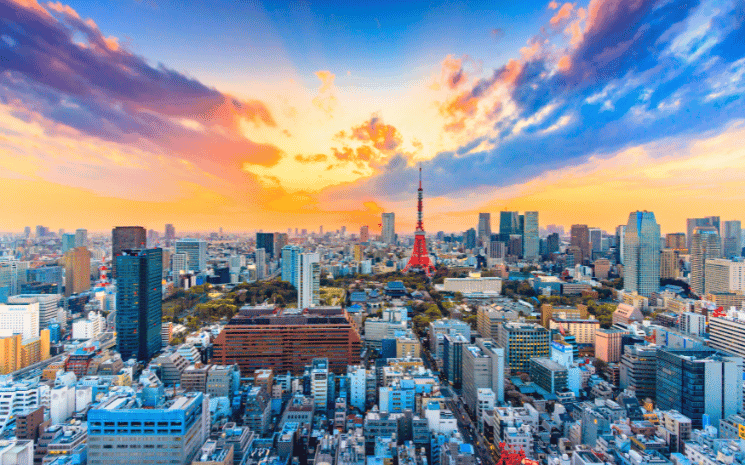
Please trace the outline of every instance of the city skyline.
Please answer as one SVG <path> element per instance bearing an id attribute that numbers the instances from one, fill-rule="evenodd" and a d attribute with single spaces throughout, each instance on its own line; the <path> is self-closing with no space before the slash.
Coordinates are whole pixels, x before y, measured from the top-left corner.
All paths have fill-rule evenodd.
<path id="1" fill-rule="evenodd" d="M 477 226 L 478 212 L 539 211 L 542 224 L 588 224 L 611 232 L 632 211 L 653 210 L 663 233 L 685 231 L 686 219 L 715 214 L 734 221 L 745 204 L 739 190 L 745 178 L 745 149 L 738 142 L 745 137 L 745 57 L 742 2 L 700 1 L 684 5 L 610 0 L 570 3 L 545 2 L 527 5 L 436 2 L 420 6 L 378 2 L 361 14 L 356 8 L 318 4 L 295 8 L 269 2 L 265 4 L 200 6 L 123 1 L 116 9 L 85 0 L 52 3 L 1 0 L 1 37 L 5 71 L 0 76 L 0 182 L 14 201 L 3 205 L 5 230 L 45 224 L 72 230 L 80 226 L 99 232 L 117 225 L 174 223 L 179 230 L 269 230 L 370 225 L 376 234 L 381 212 L 395 212 L 399 234 L 413 232 L 416 216 L 417 167 L 423 166 L 427 231 L 459 231 Z"/>

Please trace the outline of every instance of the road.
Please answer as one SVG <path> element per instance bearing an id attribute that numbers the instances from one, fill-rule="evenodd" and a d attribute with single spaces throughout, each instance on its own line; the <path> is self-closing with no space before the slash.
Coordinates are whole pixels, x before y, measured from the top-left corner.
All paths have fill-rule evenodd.
<path id="1" fill-rule="evenodd" d="M 466 411 L 462 402 L 456 397 L 446 401 L 447 406 L 452 412 L 456 418 L 460 430 L 466 443 L 473 445 L 476 455 L 481 461 L 482 465 L 492 465 L 496 462 L 496 458 L 494 454 L 493 446 L 485 440 L 481 433 L 477 431 L 476 427 L 467 411 Z"/>
<path id="2" fill-rule="evenodd" d="M 65 359 L 68 353 L 63 353 L 48 359 L 10 373 L 14 380 L 18 380 L 22 379 L 28 375 L 32 374 L 37 375 L 35 371 L 38 371 L 38 375 L 40 376 L 42 371 L 48 366 L 53 363 L 61 361 Z"/>

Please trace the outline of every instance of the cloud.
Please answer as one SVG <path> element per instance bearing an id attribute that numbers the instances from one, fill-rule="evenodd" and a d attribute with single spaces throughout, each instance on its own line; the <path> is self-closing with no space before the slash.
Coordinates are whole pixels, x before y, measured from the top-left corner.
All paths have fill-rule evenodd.
<path id="1" fill-rule="evenodd" d="M 194 161 L 220 162 L 237 167 L 242 163 L 275 164 L 282 153 L 274 147 L 252 142 L 244 137 L 240 129 L 241 121 L 247 121 L 255 125 L 276 126 L 275 122 L 267 107 L 258 100 L 242 100 L 221 92 L 162 65 L 154 67 L 122 47 L 114 37 L 104 37 L 94 21 L 82 18 L 73 8 L 58 2 L 46 4 L 46 8 L 31 0 L 19 3 L 9 0 L 0 0 L 0 36 L 8 37 L 13 46 L 3 47 L 3 71 L 0 75 L 0 97 L 20 108 L 30 109 L 53 121 L 67 125 L 91 135 L 113 141 L 155 145 L 167 151 Z M 199 125 L 204 130 L 196 131 L 179 123 L 186 120 Z"/>
<path id="2" fill-rule="evenodd" d="M 555 27 L 559 26 L 561 24 L 571 17 L 572 12 L 574 5 L 570 3 L 564 3 L 561 7 L 556 13 L 550 20 L 550 24 Z"/>
<path id="3" fill-rule="evenodd" d="M 301 163 L 318 163 L 325 162 L 328 157 L 324 154 L 317 154 L 304 156 L 304 155 L 299 154 L 295 156 L 295 160 Z"/>
<path id="4" fill-rule="evenodd" d="M 364 142 L 371 142 L 375 148 L 383 152 L 394 152 L 401 144 L 403 139 L 401 135 L 394 126 L 385 124 L 378 115 L 372 115 L 371 119 L 356 127 L 352 128 L 351 134 L 350 138 Z"/>
<path id="5" fill-rule="evenodd" d="M 326 70 L 322 70 L 315 73 L 321 82 L 321 86 L 319 89 L 319 93 L 313 100 L 313 104 L 318 108 L 324 112 L 327 116 L 332 117 L 334 111 L 337 105 L 338 101 L 336 94 L 334 84 L 335 76 L 336 75 Z"/>

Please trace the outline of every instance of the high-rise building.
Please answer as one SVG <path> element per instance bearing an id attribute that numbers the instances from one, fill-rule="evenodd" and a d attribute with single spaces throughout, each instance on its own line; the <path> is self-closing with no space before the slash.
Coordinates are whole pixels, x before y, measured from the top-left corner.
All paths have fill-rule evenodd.
<path id="1" fill-rule="evenodd" d="M 530 367 L 529 360 L 534 357 L 549 357 L 549 331 L 545 328 L 536 323 L 514 322 L 506 322 L 499 327 L 498 332 L 497 344 L 505 350 L 507 363 L 511 371 L 528 373 Z"/>
<path id="2" fill-rule="evenodd" d="M 723 256 L 726 258 L 737 257 L 741 256 L 742 246 L 741 221 L 724 221 L 724 229 L 722 237 L 723 241 Z"/>
<path id="3" fill-rule="evenodd" d="M 4 294 L 5 296 L 19 294 L 22 288 L 27 281 L 28 276 L 29 262 L 16 260 L 11 259 L 11 260 L 0 261 L 0 295 Z"/>
<path id="4" fill-rule="evenodd" d="M 499 234 L 503 237 L 509 237 L 509 235 L 516 234 L 519 232 L 519 227 L 518 212 L 506 211 L 501 211 L 500 214 L 500 219 Z"/>
<path id="5" fill-rule="evenodd" d="M 360 241 L 361 243 L 365 243 L 369 242 L 369 228 L 367 225 L 363 225 L 360 229 Z"/>
<path id="6" fill-rule="evenodd" d="M 490 388 L 495 392 L 498 402 L 503 402 L 504 398 L 505 355 L 506 349 L 499 346 L 491 339 L 477 339 L 475 345 L 463 345 L 462 350 L 462 390 L 464 401 L 470 412 L 476 414 L 477 394 L 479 388 Z"/>
<path id="7" fill-rule="evenodd" d="M 382 213 L 382 241 L 387 244 L 393 244 L 396 242 L 395 227 L 395 213 L 392 212 L 388 213 Z"/>
<path id="8" fill-rule="evenodd" d="M 191 392 L 165 403 L 162 398 L 157 398 L 158 404 L 144 407 L 131 395 L 113 395 L 88 411 L 87 450 L 87 461 L 89 465 L 117 465 L 125 463 L 135 463 L 141 465 L 151 465 L 167 463 L 183 465 L 191 464 L 210 434 L 210 423 L 209 400 L 200 392 Z"/>
<path id="9" fill-rule="evenodd" d="M 465 232 L 464 247 L 467 249 L 472 249 L 476 247 L 477 240 L 477 236 L 476 231 L 474 228 L 470 228 Z"/>
<path id="10" fill-rule="evenodd" d="M 175 246 L 175 253 L 186 253 L 188 257 L 188 261 L 189 269 L 194 272 L 203 273 L 207 271 L 207 245 L 206 241 L 198 239 L 191 239 L 187 238 L 176 241 Z"/>
<path id="11" fill-rule="evenodd" d="M 274 233 L 266 233 L 260 232 L 256 234 L 256 248 L 259 249 L 259 248 L 264 249 L 265 253 L 268 258 L 274 258 Z"/>
<path id="12" fill-rule="evenodd" d="M 552 233 L 548 235 L 546 240 L 547 248 L 547 253 L 549 254 L 558 253 L 560 249 L 560 238 L 558 233 Z"/>
<path id="13" fill-rule="evenodd" d="M 591 256 L 590 249 L 589 229 L 587 225 L 572 225 L 571 232 L 570 245 L 579 248 L 582 261 L 589 260 Z"/>
<path id="14" fill-rule="evenodd" d="M 685 248 L 691 249 L 694 231 L 696 227 L 701 227 L 710 226 L 715 228 L 718 235 L 720 234 L 720 230 L 719 217 L 709 216 L 711 217 L 697 218 L 691 218 L 687 219 L 687 247 Z"/>
<path id="15" fill-rule="evenodd" d="M 171 270 L 174 277 L 174 282 L 180 274 L 186 274 L 189 270 L 189 255 L 185 252 L 179 252 L 177 253 L 173 253 L 171 257 Z"/>
<path id="16" fill-rule="evenodd" d="M 117 349 L 124 360 L 135 358 L 139 360 L 150 360 L 162 347 L 161 331 L 162 327 L 162 249 L 140 249 L 122 250 L 117 259 L 119 274 L 117 282 L 116 309 Z"/>
<path id="17" fill-rule="evenodd" d="M 172 246 L 176 236 L 174 224 L 166 224 L 165 227 L 165 236 L 166 246 L 170 247 L 171 246 Z"/>
<path id="18" fill-rule="evenodd" d="M 478 226 L 478 237 L 482 244 L 490 241 L 491 235 L 491 220 L 490 213 L 479 213 Z"/>
<path id="19" fill-rule="evenodd" d="M 305 367 L 315 358 L 328 358 L 330 370 L 338 374 L 346 373 L 347 365 L 360 364 L 361 339 L 354 324 L 344 310 L 338 307 L 313 307 L 302 313 L 268 307 L 248 307 L 241 308 L 237 316 L 232 318 L 215 340 L 213 361 L 224 365 L 238 363 L 241 373 L 251 373 L 260 369 L 272 369 L 274 373 L 284 373 L 289 371 L 296 375 L 303 374 Z"/>
<path id="20" fill-rule="evenodd" d="M 668 233 L 666 236 L 666 248 L 680 251 L 681 250 L 687 250 L 686 233 Z"/>
<path id="21" fill-rule="evenodd" d="M 146 230 L 140 226 L 125 226 L 123 227 L 116 227 L 112 229 L 112 277 L 117 279 L 117 268 L 116 257 L 120 255 L 122 250 L 129 249 L 140 249 L 145 248 L 147 243 Z"/>
<path id="22" fill-rule="evenodd" d="M 690 282 L 691 291 L 702 296 L 706 288 L 705 277 L 705 267 L 707 259 L 719 258 L 721 255 L 721 243 L 719 235 L 716 228 L 712 226 L 698 226 L 694 228 L 690 243 L 690 261 L 691 265 Z"/>
<path id="23" fill-rule="evenodd" d="M 450 384 L 456 389 L 460 389 L 462 385 L 462 363 L 463 347 L 469 344 L 471 340 L 467 340 L 462 334 L 443 334 L 443 370 L 446 377 Z"/>
<path id="24" fill-rule="evenodd" d="M 67 251 L 64 256 L 65 278 L 65 296 L 81 293 L 90 289 L 91 263 L 91 253 L 86 247 L 77 247 Z"/>
<path id="25" fill-rule="evenodd" d="M 540 242 L 539 237 L 539 232 L 538 211 L 526 211 L 524 216 L 523 255 L 526 260 L 534 260 L 538 258 Z"/>
<path id="26" fill-rule="evenodd" d="M 24 294 L 20 295 L 10 296 L 7 303 L 14 305 L 22 305 L 35 303 L 39 303 L 38 318 L 38 324 L 40 329 L 47 329 L 58 317 L 59 306 L 61 295 L 57 294 L 36 294 L 32 295 Z"/>
<path id="27" fill-rule="evenodd" d="M 266 259 L 266 253 L 265 249 L 261 248 L 257 248 L 255 251 L 256 280 L 262 280 L 266 278 L 266 270 L 267 266 Z"/>
<path id="28" fill-rule="evenodd" d="M 654 213 L 645 211 L 631 212 L 625 229 L 624 250 L 625 261 L 624 266 L 624 289 L 630 292 L 636 292 L 641 295 L 648 297 L 659 290 L 660 278 L 660 228 L 655 219 Z"/>
<path id="29" fill-rule="evenodd" d="M 642 400 L 655 397 L 657 364 L 656 345 L 651 345 L 647 346 L 639 344 L 625 346 L 620 365 L 620 385 L 621 389 L 632 388 L 638 399 Z"/>
<path id="30" fill-rule="evenodd" d="M 728 352 L 741 357 L 745 357 L 745 319 L 743 319 L 741 313 L 729 311 L 726 316 L 710 316 L 709 321 L 709 344 L 712 348 Z"/>
<path id="31" fill-rule="evenodd" d="M 32 303 L 7 305 L 8 304 L 0 304 L 0 337 L 7 337 L 19 334 L 25 339 L 33 338 L 39 336 L 39 305 L 37 301 Z"/>
<path id="32" fill-rule="evenodd" d="M 87 230 L 82 228 L 80 228 L 76 230 L 75 235 L 75 247 L 85 247 L 87 244 Z"/>
<path id="33" fill-rule="evenodd" d="M 598 228 L 589 228 L 588 231 L 589 235 L 590 247 L 591 252 L 602 252 L 602 230 Z"/>
<path id="34" fill-rule="evenodd" d="M 616 227 L 616 256 L 618 263 L 623 265 L 625 257 L 624 256 L 624 249 L 625 245 L 624 241 L 625 235 L 625 231 L 626 225 L 620 225 Z"/>
<path id="35" fill-rule="evenodd" d="M 678 279 L 680 276 L 680 250 L 676 249 L 666 248 L 661 252 L 660 259 L 660 279 Z"/>
<path id="36" fill-rule="evenodd" d="M 705 263 L 704 282 L 704 293 L 718 294 L 741 293 L 745 292 L 745 262 L 734 261 L 725 259 L 707 259 Z"/>
<path id="37" fill-rule="evenodd" d="M 62 235 L 61 240 L 61 250 L 62 254 L 66 253 L 69 250 L 75 248 L 75 238 L 76 240 L 75 234 L 71 234 L 67 233 Z"/>
<path id="38" fill-rule="evenodd" d="M 298 293 L 298 308 L 303 309 L 319 305 L 320 299 L 320 258 L 318 253 L 301 253 L 298 265 L 297 277 L 298 283 L 297 287 Z"/>
<path id="39" fill-rule="evenodd" d="M 741 410 L 742 406 L 742 390 L 743 358 L 712 349 L 675 349 L 664 347 L 658 347 L 657 354 L 656 406 L 661 410 L 676 410 L 691 419 L 693 428 L 701 429 L 703 415 L 708 415 L 711 425 L 719 425 L 720 420 Z"/>
<path id="40" fill-rule="evenodd" d="M 275 233 L 275 237 L 274 252 L 275 250 L 278 254 L 282 254 L 281 253 L 282 248 L 288 244 L 288 234 L 286 233 Z"/>
<path id="41" fill-rule="evenodd" d="M 300 247 L 292 245 L 287 245 L 281 249 L 282 268 L 281 273 L 282 280 L 291 283 L 296 289 L 298 286 L 298 275 L 300 259 L 300 255 L 302 251 Z"/>
<path id="42" fill-rule="evenodd" d="M 489 241 L 488 257 L 494 259 L 504 259 L 507 253 L 506 246 L 505 242 L 500 241 L 496 240 Z M 497 235 L 492 235 L 492 238 L 499 236 Z"/>

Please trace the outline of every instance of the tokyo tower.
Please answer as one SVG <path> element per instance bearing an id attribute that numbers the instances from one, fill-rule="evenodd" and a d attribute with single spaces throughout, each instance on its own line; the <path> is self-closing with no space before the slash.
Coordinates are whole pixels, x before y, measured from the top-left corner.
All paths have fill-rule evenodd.
<path id="1" fill-rule="evenodd" d="M 418 206 L 418 219 L 415 234 L 415 240 L 412 254 L 406 266 L 403 271 L 420 270 L 424 271 L 429 278 L 434 271 L 434 267 L 430 260 L 429 255 L 427 250 L 425 234 L 422 217 L 423 213 L 422 201 L 423 197 L 422 180 L 421 176 L 422 170 L 420 166 L 419 173 Z"/>

